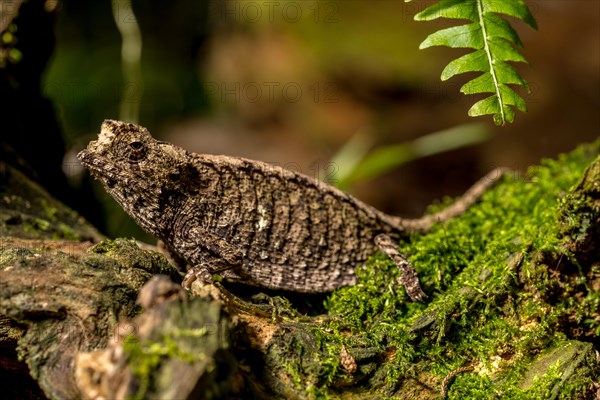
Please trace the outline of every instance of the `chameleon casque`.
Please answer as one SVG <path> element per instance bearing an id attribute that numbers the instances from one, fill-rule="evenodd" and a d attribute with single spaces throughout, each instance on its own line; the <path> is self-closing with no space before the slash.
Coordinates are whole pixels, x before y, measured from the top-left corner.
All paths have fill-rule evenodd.
<path id="1" fill-rule="evenodd" d="M 138 125 L 111 120 L 104 120 L 98 140 L 90 142 L 87 148 L 78 154 L 80 161 L 141 227 L 164 242 L 169 250 L 191 266 L 182 284 L 188 288 L 196 278 L 210 283 L 213 273 L 254 286 L 308 293 L 325 292 L 356 283 L 354 271 L 379 249 L 391 257 L 402 272 L 400 281 L 411 299 L 421 301 L 426 298 L 413 267 L 396 249 L 398 240 L 413 231 L 425 232 L 435 223 L 460 214 L 486 190 L 499 175 L 494 171 L 475 184 L 461 199 L 440 213 L 417 219 L 404 219 L 386 214 L 333 187 L 304 175 L 258 161 L 226 156 L 195 154 L 168 143 L 154 140 L 147 129 Z"/>

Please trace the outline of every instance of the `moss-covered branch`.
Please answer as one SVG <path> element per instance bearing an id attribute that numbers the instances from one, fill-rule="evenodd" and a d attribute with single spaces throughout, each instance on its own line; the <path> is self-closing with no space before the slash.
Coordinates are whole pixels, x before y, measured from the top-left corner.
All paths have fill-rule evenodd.
<path id="1" fill-rule="evenodd" d="M 223 282 L 207 288 L 195 283 L 192 292 L 199 297 L 190 302 L 175 286 L 147 286 L 140 300 L 145 313 L 132 319 L 138 310 L 133 301 L 143 283 L 155 272 L 170 273 L 176 281 L 177 274 L 159 254 L 140 250 L 132 241 L 107 241 L 91 249 L 76 242 L 3 238 L 0 256 L 0 312 L 4 326 L 4 360 L 19 353 L 46 396 L 55 398 L 111 396 L 88 382 L 105 382 L 103 389 L 120 389 L 111 395 L 151 398 L 164 396 L 176 386 L 183 398 L 201 395 L 237 398 L 247 396 L 295 398 L 352 397 L 439 398 L 445 380 L 448 398 L 591 398 L 597 389 L 600 318 L 600 241 L 600 141 L 506 178 L 463 215 L 433 229 L 428 235 L 415 235 L 399 247 L 411 259 L 431 300 L 427 303 L 411 303 L 396 282 L 398 270 L 387 258 L 375 254 L 364 267 L 357 269 L 358 283 L 318 299 L 273 293 L 265 294 Z M 117 325 L 141 328 L 116 333 L 106 352 L 84 352 L 104 348 Z M 65 373 L 68 390 L 54 387 L 49 377 Z M 72 368 L 58 368 L 73 363 L 79 359 L 77 380 Z M 75 250 L 68 255 L 61 246 L 67 242 Z M 14 370 L 24 374 L 23 365 L 14 360 Z M 68 328 L 68 338 L 51 333 Z"/>

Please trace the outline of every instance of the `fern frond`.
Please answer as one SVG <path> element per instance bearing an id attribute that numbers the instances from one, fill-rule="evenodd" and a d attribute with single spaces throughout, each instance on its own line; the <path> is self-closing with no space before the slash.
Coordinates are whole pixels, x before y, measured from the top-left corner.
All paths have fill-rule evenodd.
<path id="1" fill-rule="evenodd" d="M 528 84 L 508 62 L 528 62 L 514 46 L 522 46 L 520 38 L 509 22 L 496 14 L 502 14 L 521 19 L 533 28 L 537 30 L 537 23 L 523 0 L 442 0 L 414 16 L 416 21 L 427 21 L 443 18 L 469 20 L 468 24 L 440 30 L 429 35 L 420 45 L 420 49 L 436 46 L 443 46 L 455 48 L 470 48 L 476 50 L 452 61 L 442 70 L 441 79 L 444 81 L 456 75 L 468 72 L 482 72 L 483 74 L 463 85 L 460 90 L 464 94 L 492 93 L 492 95 L 475 103 L 467 112 L 471 116 L 493 114 L 494 122 L 499 125 L 514 121 L 515 113 L 513 107 L 525 113 L 526 109 L 525 101 L 508 85 L 521 85 L 529 91 Z"/>

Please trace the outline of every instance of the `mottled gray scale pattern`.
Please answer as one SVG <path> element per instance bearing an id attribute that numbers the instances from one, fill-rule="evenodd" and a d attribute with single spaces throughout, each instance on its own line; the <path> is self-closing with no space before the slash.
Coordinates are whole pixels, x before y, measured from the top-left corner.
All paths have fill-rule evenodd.
<path id="1" fill-rule="evenodd" d="M 253 182 L 248 177 L 248 172 L 242 169 L 237 172 L 238 176 L 238 185 L 237 189 L 239 193 L 238 215 L 239 221 L 232 233 L 232 237 L 228 238 L 235 245 L 239 246 L 245 256 L 247 255 L 251 247 L 254 234 L 253 230 L 246 229 L 245 222 L 254 220 L 257 201 L 256 194 Z"/>
<path id="2" fill-rule="evenodd" d="M 272 225 L 270 228 L 270 232 L 271 239 L 270 248 L 272 251 L 270 257 L 270 261 L 274 264 L 284 264 L 287 262 L 287 258 L 282 250 L 286 243 L 286 236 L 290 223 L 290 216 L 289 199 L 288 194 L 280 190 L 275 190 L 272 195 L 273 201 L 273 214 Z"/>
<path id="3" fill-rule="evenodd" d="M 212 230 L 218 236 L 230 241 L 234 236 L 237 227 L 241 224 L 239 208 L 240 194 L 237 188 L 238 180 L 234 171 L 229 168 L 220 167 L 219 171 L 219 190 L 216 199 L 212 199 L 215 203 L 216 210 L 217 208 L 215 225 Z"/>
<path id="4" fill-rule="evenodd" d="M 402 272 L 402 282 L 412 299 L 425 299 L 412 265 L 397 252 L 390 236 L 396 240 L 409 231 L 425 231 L 434 223 L 459 214 L 477 199 L 494 180 L 488 175 L 465 194 L 465 201 L 456 203 L 440 213 L 420 219 L 408 220 L 386 215 L 335 188 L 303 175 L 257 161 L 231 157 L 193 154 L 168 143 L 156 141 L 144 127 L 106 119 L 102 125 L 98 140 L 92 142 L 78 156 L 81 161 L 142 228 L 163 240 L 170 249 L 192 266 L 192 272 L 203 279 L 210 279 L 210 273 L 221 273 L 228 278 L 240 280 L 250 285 L 303 292 L 320 292 L 355 283 L 354 270 L 379 248 L 392 257 Z"/>
<path id="5" fill-rule="evenodd" d="M 253 218 L 244 222 L 250 226 L 246 228 L 254 231 L 254 236 L 249 254 L 249 258 L 258 262 L 261 262 L 269 258 L 269 228 L 272 222 L 272 202 L 271 193 L 268 189 L 267 184 L 267 178 L 258 171 L 254 171 L 251 178 L 254 185 L 256 200 L 256 206 L 254 210 Z"/>
<path id="6" fill-rule="evenodd" d="M 328 223 L 327 238 L 327 247 L 326 254 L 319 267 L 320 270 L 326 270 L 329 266 L 329 264 L 338 264 L 339 259 L 343 242 L 339 239 L 341 238 L 342 220 L 339 216 L 339 212 L 337 209 L 337 202 L 335 197 L 327 192 L 324 197 L 324 201 L 327 212 Z"/>
<path id="7" fill-rule="evenodd" d="M 310 218 L 310 236 L 311 240 L 310 245 L 310 254 L 306 256 L 310 258 L 312 268 L 317 268 L 321 260 L 322 260 L 326 257 L 327 243 L 328 217 L 326 206 L 324 202 L 324 197 L 320 192 L 316 192 L 320 195 L 309 204 Z"/>
<path id="8" fill-rule="evenodd" d="M 285 234 L 285 243 L 282 250 L 286 255 L 287 261 L 292 268 L 287 274 L 289 279 L 296 285 L 304 283 L 302 279 L 307 272 L 308 268 L 308 260 L 301 255 L 307 248 L 307 240 L 310 234 L 309 223 L 309 213 L 303 191 L 299 184 L 293 182 L 289 182 L 286 188 L 290 208 L 288 228 Z"/>

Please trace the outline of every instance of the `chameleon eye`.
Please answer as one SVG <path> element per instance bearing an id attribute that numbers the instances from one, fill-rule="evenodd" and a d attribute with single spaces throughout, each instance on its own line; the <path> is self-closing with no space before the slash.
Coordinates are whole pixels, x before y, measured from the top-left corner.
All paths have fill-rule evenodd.
<path id="1" fill-rule="evenodd" d="M 119 139 L 115 144 L 114 151 L 117 156 L 128 161 L 132 162 L 136 162 L 142 160 L 146 155 L 148 150 L 146 144 L 138 138 L 129 136 L 129 139 L 125 136 Z"/>
<path id="2" fill-rule="evenodd" d="M 130 143 L 130 147 L 134 150 L 140 150 L 142 147 L 143 146 L 141 142 L 137 141 L 134 141 Z"/>
<path id="3" fill-rule="evenodd" d="M 138 161 L 145 157 L 147 150 L 145 144 L 140 141 L 135 140 L 129 143 L 128 149 L 125 155 L 130 161 Z"/>

